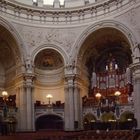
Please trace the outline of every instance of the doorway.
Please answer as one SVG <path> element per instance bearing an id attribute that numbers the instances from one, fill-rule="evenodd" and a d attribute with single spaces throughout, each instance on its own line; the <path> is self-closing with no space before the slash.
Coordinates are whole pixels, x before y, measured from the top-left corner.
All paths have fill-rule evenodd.
<path id="1" fill-rule="evenodd" d="M 54 115 L 44 115 L 42 116 L 37 119 L 35 124 L 37 132 L 39 130 L 63 130 L 63 123 L 64 125 L 63 120 L 60 116 Z"/>

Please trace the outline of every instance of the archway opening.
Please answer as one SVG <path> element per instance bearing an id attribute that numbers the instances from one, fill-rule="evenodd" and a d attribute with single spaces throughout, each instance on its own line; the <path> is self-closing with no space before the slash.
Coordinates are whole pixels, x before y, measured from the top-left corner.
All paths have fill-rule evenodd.
<path id="1" fill-rule="evenodd" d="M 132 74 L 130 70 L 130 65 L 132 62 L 132 53 L 130 43 L 128 39 L 123 32 L 115 28 L 109 27 L 105 27 L 97 30 L 92 33 L 86 38 L 81 47 L 79 52 L 78 59 L 78 63 L 81 67 L 83 84 L 83 90 L 85 95 L 83 95 L 83 107 L 89 107 L 98 108 L 94 110 L 99 118 L 100 118 L 100 122 L 96 122 L 99 129 L 106 129 L 108 128 L 113 129 L 117 129 L 117 124 L 115 118 L 119 117 L 120 113 L 119 106 L 121 105 L 125 105 L 129 104 L 129 97 L 132 97 L 133 87 Z M 113 118 L 109 117 L 111 112 Z"/>
<path id="2" fill-rule="evenodd" d="M 137 126 L 137 121 L 134 117 L 134 113 L 129 111 L 125 111 L 125 112 L 121 114 L 119 122 L 119 128 L 122 129 L 130 129 L 138 127 Z"/>
<path id="3" fill-rule="evenodd" d="M 0 25 L 0 92 L 4 91 L 2 90 L 7 90 L 8 94 L 15 94 L 14 87 L 13 89 L 16 80 L 15 79 L 15 78 L 19 71 L 20 71 L 19 75 L 20 73 L 21 75 L 21 69 L 22 68 L 18 67 L 21 63 L 21 57 L 20 49 L 18 45 L 17 41 L 14 36 L 15 35 L 12 35 L 10 31 L 7 30 L 4 26 Z"/>
<path id="4" fill-rule="evenodd" d="M 60 117 L 56 115 L 44 115 L 40 117 L 36 120 L 35 126 L 36 124 L 36 130 L 63 130 L 63 119 Z"/>
<path id="5" fill-rule="evenodd" d="M 63 79 L 64 73 L 64 60 L 62 55 L 57 51 L 53 49 L 49 48 L 45 48 L 37 53 L 34 60 L 35 70 L 36 79 L 35 82 L 35 90 L 34 99 L 36 103 L 39 102 L 36 107 L 41 106 L 39 107 L 47 106 L 48 104 L 48 99 L 45 97 L 49 94 L 53 95 L 52 96 L 50 103 L 51 103 L 53 107 L 60 108 L 64 108 L 64 89 L 63 91 L 64 83 L 64 77 Z"/>
<path id="6" fill-rule="evenodd" d="M 85 115 L 83 121 L 83 125 L 85 130 L 95 129 L 95 126 L 96 118 L 93 114 L 89 113 Z"/>
<path id="7" fill-rule="evenodd" d="M 104 27 L 106 28 L 102 28 L 95 31 L 86 38 L 80 49 L 78 57 L 79 62 L 77 62 L 81 65 L 82 73 L 85 74 L 81 77 L 84 77 L 83 81 L 84 87 L 85 85 L 88 90 L 85 92 L 89 97 L 93 97 L 95 102 L 91 104 L 97 104 L 98 101 L 95 97 L 96 93 L 100 92 L 101 94 L 101 99 L 108 98 L 107 102 L 112 103 L 113 101 L 115 105 L 116 96 L 115 98 L 115 91 L 116 91 L 120 90 L 121 94 L 119 101 L 124 104 L 124 103 L 128 103 L 128 98 L 132 93 L 132 81 L 127 81 L 127 79 L 123 78 L 118 78 L 120 77 L 124 77 L 121 75 L 126 75 L 126 71 L 129 67 L 132 62 L 132 58 L 131 55 L 132 53 L 130 44 L 128 40 L 124 34 L 120 31 L 114 28 L 110 27 Z M 106 110 L 102 108 L 104 112 Z M 113 108 L 109 108 L 113 110 L 114 112 Z M 104 104 L 104 101 L 101 103 Z M 117 78 L 112 78 L 115 77 Z"/>

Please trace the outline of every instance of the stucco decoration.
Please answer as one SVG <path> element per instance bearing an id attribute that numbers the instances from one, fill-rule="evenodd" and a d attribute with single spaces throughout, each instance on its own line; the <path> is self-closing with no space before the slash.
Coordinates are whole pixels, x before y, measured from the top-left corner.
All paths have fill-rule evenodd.
<path id="1" fill-rule="evenodd" d="M 134 53 L 134 61 L 135 63 L 140 62 L 140 44 L 137 44 L 134 49 L 133 51 Z"/>
<path id="2" fill-rule="evenodd" d="M 130 10 L 124 14 L 122 14 L 122 15 L 118 17 L 118 19 L 125 23 L 126 26 L 130 26 L 128 27 L 132 29 L 130 30 L 135 30 L 135 33 L 138 33 L 140 36 L 140 29 L 139 22 L 140 16 L 139 12 L 140 14 L 140 9 L 136 7 L 137 8 L 134 8 Z"/>
<path id="3" fill-rule="evenodd" d="M 130 24 L 134 26 L 137 24 L 137 11 L 134 9 L 133 9 L 129 11 L 127 15 L 128 18 L 126 19 L 130 21 L 128 22 L 132 23 Z"/>
<path id="4" fill-rule="evenodd" d="M 75 29 L 73 28 L 74 29 L 68 28 L 70 29 L 64 29 L 66 28 L 61 29 L 49 28 L 51 29 L 46 28 L 42 28 L 28 27 L 24 26 L 16 25 L 17 30 L 18 30 L 26 43 L 30 50 L 33 50 L 39 46 L 41 46 L 43 44 L 54 44 L 60 46 L 61 46 L 65 49 L 67 53 L 71 53 L 70 52 L 73 46 L 76 41 L 76 39 L 80 34 L 83 28 L 81 27 L 79 27 Z"/>

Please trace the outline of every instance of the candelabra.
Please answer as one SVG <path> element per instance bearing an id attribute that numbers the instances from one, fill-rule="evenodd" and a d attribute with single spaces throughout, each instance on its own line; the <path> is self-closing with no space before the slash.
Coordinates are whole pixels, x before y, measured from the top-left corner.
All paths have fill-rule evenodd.
<path id="1" fill-rule="evenodd" d="M 120 91 L 116 91 L 114 94 L 114 97 L 105 97 L 101 95 L 102 94 L 98 92 L 97 94 L 96 92 L 95 98 L 96 96 L 97 103 L 97 107 L 98 111 L 97 109 L 97 115 L 100 116 L 100 112 L 103 112 L 101 113 L 106 112 L 111 112 L 109 111 L 115 112 L 116 110 L 116 115 L 119 115 L 119 97 L 121 94 L 121 92 Z"/>
<path id="2" fill-rule="evenodd" d="M 7 106 L 8 94 L 8 92 L 7 91 L 3 91 L 2 93 L 4 105 L 3 103 L 3 115 L 5 119 L 7 116 L 7 108 L 8 110 Z"/>
<path id="3" fill-rule="evenodd" d="M 46 95 L 47 100 L 48 98 L 48 107 L 51 107 L 51 99 L 54 97 L 50 94 L 48 94 L 49 95 Z"/>

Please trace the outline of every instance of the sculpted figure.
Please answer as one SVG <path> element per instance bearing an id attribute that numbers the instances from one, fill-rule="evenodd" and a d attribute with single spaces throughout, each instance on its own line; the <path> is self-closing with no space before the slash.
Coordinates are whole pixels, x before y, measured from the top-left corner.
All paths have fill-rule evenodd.
<path id="1" fill-rule="evenodd" d="M 134 61 L 136 62 L 140 62 L 140 44 L 137 44 L 135 48 L 134 49 Z"/>

